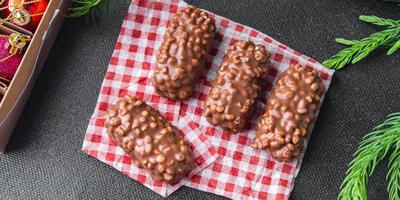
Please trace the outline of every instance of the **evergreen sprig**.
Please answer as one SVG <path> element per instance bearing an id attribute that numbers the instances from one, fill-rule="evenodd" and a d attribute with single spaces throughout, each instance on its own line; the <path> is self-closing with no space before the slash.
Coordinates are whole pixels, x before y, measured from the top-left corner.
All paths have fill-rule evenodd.
<path id="1" fill-rule="evenodd" d="M 400 199 L 400 138 L 398 138 L 395 149 L 392 153 L 390 157 L 389 166 L 389 171 L 386 178 L 387 178 L 388 182 L 389 199 L 396 200 Z"/>
<path id="2" fill-rule="evenodd" d="M 388 190 L 390 194 L 390 200 L 399 200 L 400 184 L 400 153 L 399 149 L 400 137 L 400 112 L 389 115 L 387 120 L 373 129 L 373 131 L 365 136 L 359 146 L 352 160 L 349 164 L 349 168 L 346 174 L 346 176 L 341 186 L 341 190 L 338 197 L 338 200 L 367 200 L 367 185 L 369 176 L 371 176 L 378 163 L 388 154 L 390 150 L 394 149 L 390 158 L 389 168 L 390 168 L 387 178 L 389 182 L 388 186 Z"/>
<path id="3" fill-rule="evenodd" d="M 97 8 L 103 9 L 107 6 L 108 0 L 73 0 L 72 2 L 72 6 L 69 10 L 69 17 L 80 17 L 88 14 L 91 13 L 93 14 L 93 10 Z"/>
<path id="4" fill-rule="evenodd" d="M 337 38 L 336 41 L 337 43 L 349 46 L 327 60 L 322 63 L 327 67 L 334 69 L 339 70 L 343 68 L 348 64 L 353 64 L 358 62 L 367 56 L 372 52 L 378 48 L 383 46 L 389 48 L 387 55 L 390 55 L 397 51 L 400 47 L 400 20 L 386 19 L 375 16 L 367 16 L 363 15 L 358 18 L 362 21 L 376 25 L 381 26 L 385 26 L 386 29 L 377 32 L 367 37 L 360 40 L 348 40 L 341 38 Z"/>

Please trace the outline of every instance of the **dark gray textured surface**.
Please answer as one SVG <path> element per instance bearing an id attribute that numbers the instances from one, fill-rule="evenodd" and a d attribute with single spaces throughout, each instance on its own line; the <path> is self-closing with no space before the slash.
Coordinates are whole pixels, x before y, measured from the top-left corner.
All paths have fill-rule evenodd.
<path id="1" fill-rule="evenodd" d="M 0 155 L 0 199 L 159 199 L 160 197 L 140 184 L 102 163 L 85 155 L 80 151 L 84 134 L 89 118 L 93 111 L 103 77 L 121 24 L 129 3 L 127 0 L 112 0 L 109 15 L 103 15 L 96 26 L 88 26 L 84 20 L 67 20 L 64 25 L 14 133 L 6 155 Z M 400 70 L 398 54 L 390 57 L 384 56 L 384 52 L 380 51 L 358 64 L 336 73 L 333 82 L 325 100 L 315 128 L 298 178 L 291 199 L 310 200 L 335 199 L 349 161 L 361 137 L 390 113 L 400 110 L 399 98 L 400 94 Z M 334 42 L 334 37 L 346 37 L 354 39 L 370 34 L 379 28 L 359 22 L 357 18 L 359 14 L 373 14 L 384 17 L 399 18 L 400 8 L 380 1 L 339 0 L 302 1 L 290 0 L 279 1 L 267 0 L 254 0 L 244 1 L 238 0 L 198 1 L 192 0 L 187 2 L 257 29 L 301 52 L 321 61 L 327 58 L 341 47 Z M 387 199 L 385 175 L 387 160 L 377 170 L 369 182 L 369 199 Z M 184 187 L 172 195 L 169 199 L 222 199 L 222 197 Z"/>

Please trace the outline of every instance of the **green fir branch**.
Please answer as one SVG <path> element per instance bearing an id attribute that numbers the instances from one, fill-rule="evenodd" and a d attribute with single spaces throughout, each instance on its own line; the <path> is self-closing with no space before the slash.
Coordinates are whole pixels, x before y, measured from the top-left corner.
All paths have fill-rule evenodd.
<path id="1" fill-rule="evenodd" d="M 73 0 L 72 3 L 72 8 L 69 9 L 69 17 L 80 17 L 91 13 L 93 15 L 94 8 L 95 9 L 99 9 L 103 10 L 106 9 L 108 1 L 109 0 Z"/>
<path id="2" fill-rule="evenodd" d="M 397 141 L 396 146 L 392 153 L 390 157 L 389 166 L 389 171 L 386 178 L 387 178 L 388 182 L 389 199 L 394 200 L 399 200 L 400 198 L 400 136 Z"/>
<path id="3" fill-rule="evenodd" d="M 339 52 L 333 56 L 329 59 L 322 63 L 329 68 L 340 70 L 348 64 L 354 64 L 369 55 L 374 50 L 395 38 L 400 38 L 400 27 L 398 28 L 393 28 L 380 31 L 358 41 L 354 41 L 346 40 L 350 43 L 347 43 L 350 47 L 344 49 Z M 343 44 L 344 39 L 339 39 L 339 43 Z"/>
<path id="4" fill-rule="evenodd" d="M 373 129 L 373 131 L 365 136 L 359 146 L 358 149 L 349 165 L 349 169 L 346 173 L 346 176 L 341 186 L 341 190 L 338 197 L 338 200 L 367 200 L 367 185 L 369 176 L 371 176 L 378 163 L 384 158 L 396 143 L 396 141 L 400 141 L 400 112 L 389 115 L 388 119 Z M 399 166 L 400 164 L 397 159 L 399 159 L 398 151 L 394 151 L 395 156 L 392 157 L 391 172 L 388 176 L 389 182 L 389 186 L 388 188 L 391 193 L 394 189 L 400 187 L 398 180 L 398 177 L 392 175 L 391 173 L 398 175 Z M 398 194 L 394 191 L 392 196 Z M 399 200 L 395 198 L 394 200 Z"/>
<path id="5" fill-rule="evenodd" d="M 339 70 L 343 68 L 349 64 L 354 64 L 365 58 L 367 56 L 372 52 L 380 47 L 384 47 L 389 48 L 387 55 L 390 55 L 397 51 L 400 47 L 400 42 L 398 42 L 400 39 L 400 21 L 398 20 L 380 18 L 376 16 L 369 16 L 361 15 L 359 19 L 362 21 L 381 26 L 386 26 L 387 29 L 382 30 L 360 40 L 349 40 L 341 38 L 337 38 L 336 41 L 337 43 L 342 44 L 348 46 L 348 47 L 340 51 L 335 55 L 328 59 L 323 62 L 324 65 L 329 68 Z"/>

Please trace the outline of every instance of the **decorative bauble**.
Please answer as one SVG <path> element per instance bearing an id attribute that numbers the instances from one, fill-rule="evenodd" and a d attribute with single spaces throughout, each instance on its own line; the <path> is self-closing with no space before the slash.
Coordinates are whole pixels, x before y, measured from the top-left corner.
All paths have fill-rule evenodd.
<path id="1" fill-rule="evenodd" d="M 28 25 L 31 21 L 32 20 L 29 12 L 26 10 L 22 8 L 18 8 L 20 9 L 15 9 L 13 12 L 12 10 L 10 22 L 18 26 L 23 27 Z"/>
<path id="2" fill-rule="evenodd" d="M 32 32 L 36 30 L 45 11 L 48 5 L 48 0 L 5 0 L 1 7 L 8 6 L 8 9 L 3 10 L 1 14 L 2 18 L 10 17 L 10 22 L 22 27 Z M 26 15 L 26 11 L 30 15 L 28 18 Z M 30 18 L 29 22 L 25 21 Z"/>
<path id="3" fill-rule="evenodd" d="M 23 55 L 21 54 L 17 54 L 13 55 L 9 52 L 11 51 L 5 47 L 8 41 L 8 37 L 0 37 L 0 60 L 3 60 L 0 63 L 0 77 L 5 79 L 11 81 L 15 74 L 18 68 L 18 67 L 22 60 Z M 8 58 L 4 60 L 3 59 L 5 58 Z"/>

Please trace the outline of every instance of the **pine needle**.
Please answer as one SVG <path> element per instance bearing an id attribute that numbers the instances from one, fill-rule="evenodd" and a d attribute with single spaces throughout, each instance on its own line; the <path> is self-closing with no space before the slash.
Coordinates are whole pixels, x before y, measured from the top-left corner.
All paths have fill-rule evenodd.
<path id="1" fill-rule="evenodd" d="M 361 15 L 359 18 L 359 20 L 376 25 L 381 26 L 388 26 L 392 28 L 396 27 L 400 27 L 400 22 L 399 20 L 387 19 L 378 17 L 373 15 L 371 16 Z"/>
<path id="2" fill-rule="evenodd" d="M 349 168 L 346 174 L 346 176 L 341 186 L 341 190 L 338 197 L 338 200 L 367 200 L 367 188 L 368 178 L 373 172 L 377 165 L 388 153 L 396 143 L 396 141 L 400 141 L 400 112 L 389 115 L 387 120 L 373 129 L 373 131 L 365 136 L 359 146 L 352 160 L 349 164 Z M 398 189 L 397 193 L 392 191 L 397 191 L 393 189 L 400 188 L 398 173 L 400 168 L 400 163 L 399 159 L 400 155 L 399 151 L 394 151 L 392 157 L 391 171 L 388 176 L 389 184 L 388 190 L 392 192 L 392 196 L 398 194 Z M 395 176 L 391 175 L 395 173 Z M 395 197 L 394 200 L 398 200 Z"/>
<path id="3" fill-rule="evenodd" d="M 358 18 L 362 21 L 381 26 L 386 26 L 387 28 L 381 31 L 374 33 L 367 37 L 360 40 L 349 40 L 341 38 L 337 38 L 335 42 L 348 46 L 348 47 L 340 51 L 335 55 L 328 59 L 323 62 L 324 65 L 329 68 L 339 70 L 343 68 L 349 64 L 354 64 L 365 58 L 367 56 L 372 52 L 380 47 L 385 47 L 389 48 L 387 55 L 390 55 L 397 51 L 400 47 L 400 21 L 398 20 L 380 18 L 376 16 L 368 16 L 362 15 Z"/>
<path id="4" fill-rule="evenodd" d="M 336 38 L 335 40 L 337 43 L 345 45 L 350 46 L 354 45 L 360 41 L 356 40 L 349 40 L 342 38 Z"/>
<path id="5" fill-rule="evenodd" d="M 396 40 L 398 41 L 394 43 L 387 53 L 387 55 L 391 55 L 392 54 L 400 48 L 400 39 L 398 40 Z"/>

